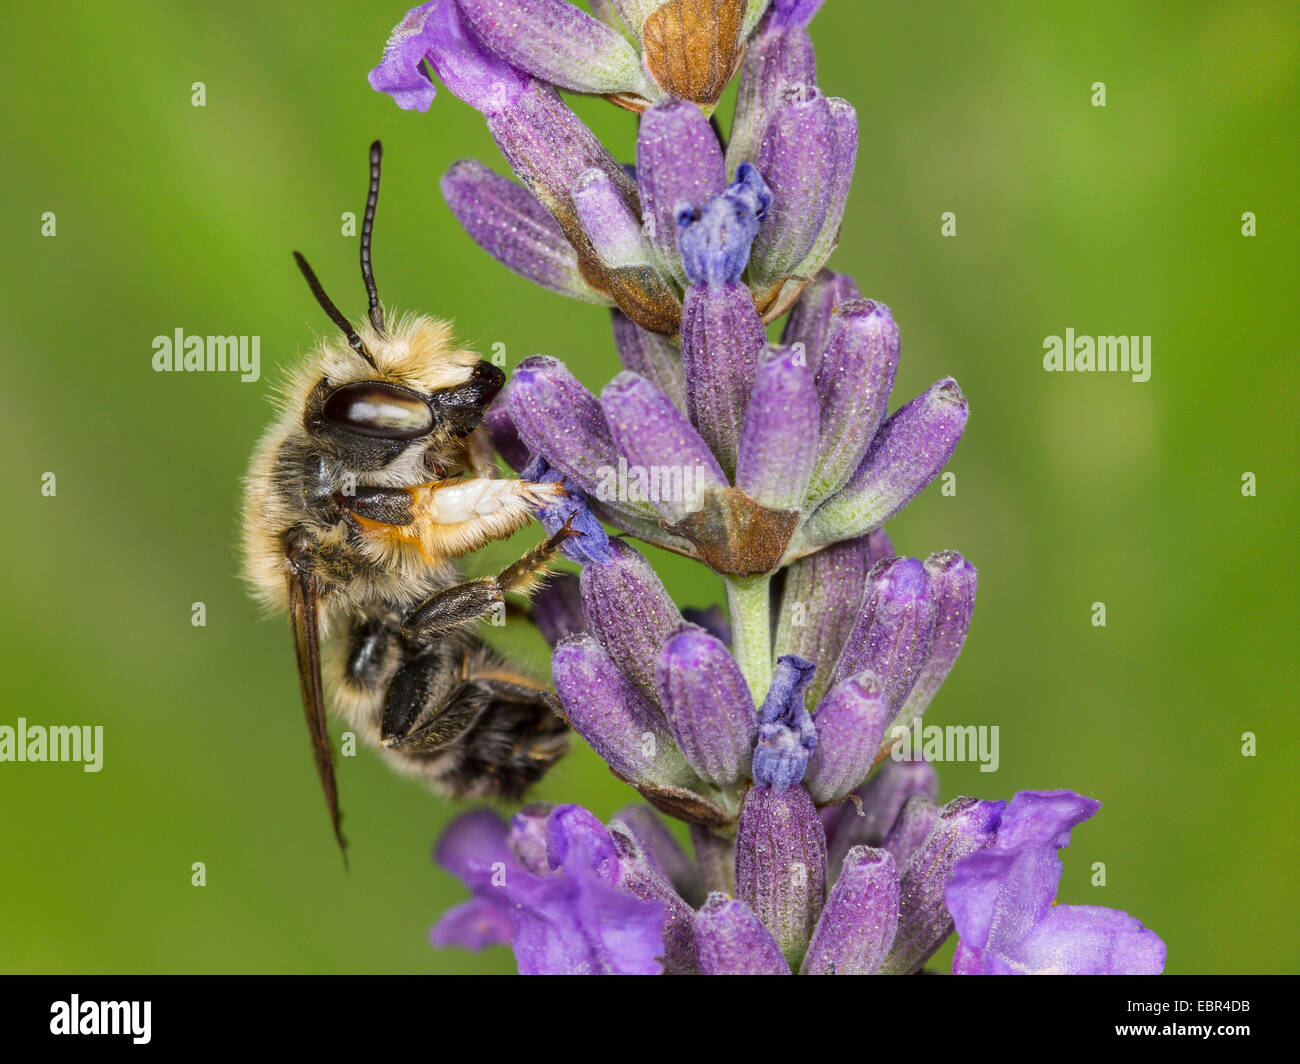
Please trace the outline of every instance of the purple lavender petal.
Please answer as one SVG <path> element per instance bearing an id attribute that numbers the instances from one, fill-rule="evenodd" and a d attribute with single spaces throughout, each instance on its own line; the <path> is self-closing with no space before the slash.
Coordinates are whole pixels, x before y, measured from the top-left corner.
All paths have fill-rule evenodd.
<path id="1" fill-rule="evenodd" d="M 1159 974 L 1165 965 L 1165 947 L 1160 938 L 1124 912 L 1098 907 L 1054 904 L 1063 866 L 1057 852 L 1069 844 L 1071 829 L 1093 815 L 1101 804 L 1070 791 L 1016 793 L 1006 811 L 995 843 L 957 863 L 945 896 L 961 939 L 953 971 L 963 974 L 1054 973 L 1069 974 Z"/>
<path id="2" fill-rule="evenodd" d="M 732 899 L 720 892 L 713 892 L 695 916 L 694 935 L 701 972 L 710 975 L 789 975 L 791 970 L 776 940 L 755 914 L 743 902 Z"/>
<path id="3" fill-rule="evenodd" d="M 661 649 L 669 636 L 682 625 L 682 617 L 655 571 L 637 550 L 622 540 L 612 540 L 612 557 L 609 563 L 585 568 L 580 577 L 583 605 L 589 628 L 623 673 L 648 696 L 655 691 L 655 671 Z"/>
<path id="4" fill-rule="evenodd" d="M 780 791 L 758 784 L 746 793 L 737 830 L 736 867 L 736 892 L 739 899 L 749 906 L 774 936 L 787 960 L 796 965 L 804 954 L 823 906 L 826 888 L 826 848 L 824 831 L 811 798 L 801 786 L 792 786 Z"/>
<path id="5" fill-rule="evenodd" d="M 900 918 L 898 932 L 889 954 L 880 969 L 881 974 L 910 974 L 918 971 L 953 931 L 953 921 L 944 902 L 944 889 L 958 861 L 991 843 L 996 835 L 1005 803 L 981 801 L 971 798 L 958 798 L 944 807 L 927 839 L 912 856 L 900 874 Z"/>
<path id="6" fill-rule="evenodd" d="M 758 142 L 789 87 L 815 85 L 817 80 L 814 48 L 806 28 L 822 0 L 775 0 L 768 15 L 751 41 L 740 73 L 736 112 L 728 143 L 727 162 L 729 171 L 745 161 L 754 159 Z"/>
<path id="7" fill-rule="evenodd" d="M 810 368 L 816 374 L 819 370 L 823 353 L 826 348 L 831 329 L 840 306 L 862 297 L 852 277 L 823 269 L 805 289 L 790 313 L 783 332 L 782 343 L 791 346 L 802 345 Z"/>
<path id="8" fill-rule="evenodd" d="M 800 86 L 789 89 L 758 143 L 755 164 L 772 191 L 772 205 L 753 243 L 750 271 L 750 283 L 761 289 L 797 272 L 824 227 L 834 189 L 839 163 L 835 124 L 828 99 L 813 86 Z"/>
<path id="9" fill-rule="evenodd" d="M 740 168 L 735 182 L 717 195 L 701 204 L 679 204 L 676 209 L 676 239 L 686 277 L 692 285 L 726 285 L 738 283 L 749 261 L 752 245 L 770 211 L 773 195 L 760 170 L 745 163 Z"/>
<path id="10" fill-rule="evenodd" d="M 955 381 L 948 377 L 892 414 L 881 428 L 855 473 L 840 491 L 822 504 L 810 519 L 802 538 L 810 544 L 834 542 L 878 528 L 912 501 L 945 466 L 955 450 L 969 415 L 966 401 Z"/>
<path id="11" fill-rule="evenodd" d="M 796 785 L 803 777 L 811 754 L 818 744 L 816 730 L 805 706 L 803 696 L 815 668 L 811 662 L 793 655 L 786 655 L 778 659 L 769 690 L 759 710 L 758 740 L 754 750 L 752 768 L 755 782 L 778 792 Z"/>
<path id="12" fill-rule="evenodd" d="M 933 766 L 924 761 L 896 762 L 890 760 L 883 763 L 856 793 L 861 803 L 861 816 L 853 803 L 840 803 L 838 817 L 827 830 L 830 847 L 829 865 L 833 873 L 838 870 L 845 854 L 854 845 L 880 847 L 910 796 L 921 795 L 935 801 L 939 793 L 938 778 Z"/>
<path id="13" fill-rule="evenodd" d="M 533 595 L 530 611 L 530 618 L 551 647 L 568 636 L 588 631 L 581 599 L 579 577 L 574 573 L 554 572 L 549 574 L 540 589 Z"/>
<path id="14" fill-rule="evenodd" d="M 548 821 L 557 807 L 550 803 L 536 802 L 526 806 L 512 816 L 507 837 L 507 845 L 515 859 L 527 870 L 536 875 L 545 875 L 552 871 L 552 865 L 548 858 L 549 832 Z"/>
<path id="15" fill-rule="evenodd" d="M 655 811 L 649 805 L 633 804 L 622 809 L 611 823 L 611 832 L 617 823 L 632 832 L 643 849 L 682 898 L 690 902 L 701 900 L 703 895 L 699 872 L 694 862 L 686 853 Z"/>
<path id="16" fill-rule="evenodd" d="M 818 707 L 813 718 L 819 742 L 810 758 L 804 782 L 813 799 L 820 804 L 838 801 L 861 784 L 870 771 L 889 717 L 889 704 L 884 686 L 874 673 L 865 671 L 843 680 L 834 686 Z"/>
<path id="17" fill-rule="evenodd" d="M 768 346 L 759 356 L 751 399 L 743 423 L 738 452 L 735 485 L 761 505 L 776 510 L 803 510 L 804 498 L 815 463 L 819 462 L 818 447 L 819 402 L 817 386 L 805 359 L 792 348 Z"/>
<path id="18" fill-rule="evenodd" d="M 680 351 L 666 336 L 644 330 L 620 311 L 615 308 L 612 312 L 612 325 L 622 367 L 650 380 L 681 410 L 687 409 Z"/>
<path id="19" fill-rule="evenodd" d="M 671 738 L 659 712 L 620 670 L 602 646 L 589 634 L 578 634 L 558 644 L 552 658 L 552 673 L 556 690 L 570 724 L 621 777 L 636 784 L 687 787 L 697 782 Z"/>
<path id="20" fill-rule="evenodd" d="M 813 709 L 821 700 L 830 686 L 836 660 L 860 612 L 868 573 L 877 562 L 893 555 L 892 543 L 882 529 L 864 536 L 830 545 L 787 566 L 775 643 L 777 654 L 794 654 L 817 663 L 818 667 L 806 697 L 806 704 Z"/>
<path id="21" fill-rule="evenodd" d="M 910 858 L 928 838 L 940 813 L 940 806 L 928 796 L 914 795 L 906 801 L 881 845 L 883 849 L 891 853 L 900 867 L 905 867 Z"/>
<path id="22" fill-rule="evenodd" d="M 653 857 L 642 845 L 633 829 L 616 818 L 608 828 L 617 852 L 619 873 L 617 885 L 626 892 L 643 899 L 658 902 L 664 906 L 666 916 L 663 927 L 664 961 L 665 974 L 697 974 L 699 970 L 694 939 L 694 911 L 674 889 Z"/>
<path id="23" fill-rule="evenodd" d="M 560 545 L 560 550 L 566 558 L 582 566 L 599 565 L 612 559 L 612 548 L 608 535 L 590 506 L 588 498 L 579 488 L 570 486 L 563 497 L 557 501 L 540 506 L 536 512 L 536 516 L 549 535 L 554 536 L 566 528 L 576 534 L 565 538 Z M 551 468 L 542 456 L 533 457 L 520 475 L 523 480 L 535 483 L 561 483 L 565 479 L 559 471 Z"/>
<path id="24" fill-rule="evenodd" d="M 445 912 L 434 925 L 429 936 L 431 945 L 438 948 L 459 947 L 478 953 L 487 946 L 509 944 L 512 936 L 512 926 L 502 906 L 487 899 L 472 898 Z"/>
<path id="25" fill-rule="evenodd" d="M 850 850 L 844 860 L 842 871 L 830 893 L 802 965 L 801 974 L 824 975 L 867 975 L 875 973 L 889 951 L 897 930 L 899 915 L 899 880 L 894 858 L 886 851 L 860 846 Z"/>
<path id="26" fill-rule="evenodd" d="M 565 0 L 458 0 L 459 9 L 479 39 L 505 60 L 543 80 L 575 92 L 608 95 L 628 92 L 652 99 L 656 90 L 643 71 L 638 53 L 620 34 Z"/>
<path id="27" fill-rule="evenodd" d="M 635 489 L 636 501 L 647 501 L 667 523 L 674 524 L 702 508 L 707 491 L 727 487 L 727 480 L 715 457 L 682 411 L 650 381 L 626 370 L 614 377 L 602 393 L 601 402 L 610 431 L 629 468 L 628 486 Z M 606 502 L 617 501 L 599 496 Z"/>
<path id="28" fill-rule="evenodd" d="M 637 145 L 637 178 L 647 235 L 657 251 L 661 269 L 673 277 L 683 289 L 686 284 L 686 276 L 677 247 L 677 218 L 680 207 L 709 202 L 723 192 L 727 184 L 721 146 L 707 119 L 695 104 L 667 97 L 646 111 L 641 117 Z"/>
<path id="29" fill-rule="evenodd" d="M 816 450 L 816 467 L 809 481 L 808 503 L 816 503 L 838 490 L 858 467 L 885 416 L 899 360 L 899 331 L 886 305 L 860 299 L 839 305 L 816 376 L 816 389 L 820 399 L 819 435 Z"/>
<path id="30" fill-rule="evenodd" d="M 674 737 L 685 758 L 700 777 L 723 787 L 735 785 L 749 770 L 758 724 L 753 699 L 742 673 L 724 644 L 700 628 L 683 627 L 665 642 L 656 667 L 656 686 L 662 707 Z"/>
<path id="31" fill-rule="evenodd" d="M 434 0 L 409 11 L 390 37 L 380 63 L 369 75 L 370 85 L 377 90 L 390 94 L 401 108 L 426 111 L 434 98 L 435 90 L 422 69 L 422 62 L 427 59 L 443 82 L 453 94 L 486 114 L 494 114 L 511 105 L 533 82 L 532 78 L 518 71 L 479 43 L 464 24 L 458 6 L 451 0 Z"/>
<path id="32" fill-rule="evenodd" d="M 935 626 L 935 610 L 928 573 L 920 561 L 909 558 L 890 558 L 878 563 L 869 574 L 865 598 L 857 620 L 846 640 L 835 669 L 836 683 L 867 668 L 881 678 L 888 696 L 891 719 L 898 713 L 920 673 L 932 646 Z"/>
<path id="33" fill-rule="evenodd" d="M 402 109 L 427 111 L 436 95 L 436 88 L 423 69 L 423 63 L 436 33 L 436 26 L 427 26 L 431 12 L 445 4 L 452 5 L 452 0 L 433 0 L 410 10 L 391 33 L 380 62 L 369 74 L 369 83 L 375 90 L 389 94 Z"/>
<path id="34" fill-rule="evenodd" d="M 454 164 L 441 181 L 441 189 L 448 206 L 469 236 L 503 266 L 544 288 L 584 302 L 610 305 L 609 297 L 593 288 L 580 273 L 576 254 L 557 222 L 527 189 L 495 173 L 476 160 L 462 160 Z"/>
<path id="35" fill-rule="evenodd" d="M 477 809 L 459 816 L 448 825 L 434 849 L 434 859 L 440 866 L 476 891 L 491 887 L 491 866 L 499 862 L 509 867 L 517 867 L 517 863 L 507 845 L 508 825 L 491 809 Z"/>

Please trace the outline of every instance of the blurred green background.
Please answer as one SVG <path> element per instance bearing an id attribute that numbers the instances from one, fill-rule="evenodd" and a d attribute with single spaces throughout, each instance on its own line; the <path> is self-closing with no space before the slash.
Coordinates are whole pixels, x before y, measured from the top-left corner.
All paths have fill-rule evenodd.
<path id="1" fill-rule="evenodd" d="M 513 971 L 509 953 L 433 952 L 425 931 L 464 888 L 429 863 L 429 846 L 456 809 L 387 771 L 368 750 L 339 766 L 353 868 L 342 871 L 308 754 L 286 624 L 259 618 L 236 577 L 238 485 L 278 374 L 328 329 L 289 258 L 303 249 L 346 312 L 363 312 L 354 238 L 340 236 L 340 214 L 363 206 L 366 144 L 384 138 L 386 177 L 376 241 L 377 274 L 387 303 L 449 316 L 480 351 L 504 342 L 511 365 L 538 351 L 559 355 L 597 389 L 617 368 L 604 312 L 554 297 L 501 270 L 459 231 L 436 187 L 453 160 L 473 155 L 503 167 L 478 115 L 443 92 L 428 115 L 402 112 L 364 80 L 403 6 L 338 1 L 157 3 L 6 5 L 0 19 L 5 91 L 4 383 L 0 407 L 5 436 L 0 723 L 103 724 L 105 768 L 95 775 L 68 764 L 0 764 L 0 970 L 48 972 Z M 896 404 L 948 373 L 960 379 L 974 414 L 954 462 L 957 496 L 931 488 L 889 529 L 902 553 L 958 548 L 981 568 L 980 603 L 964 657 L 926 719 L 1001 726 L 1001 770 L 943 766 L 944 797 L 1070 786 L 1105 803 L 1066 850 L 1062 900 L 1124 908 L 1164 936 L 1170 972 L 1295 971 L 1297 950 L 1295 577 L 1296 339 L 1297 7 L 1291 3 L 866 3 L 830 0 L 814 24 L 822 88 L 857 105 L 864 135 L 856 183 L 835 265 L 892 308 L 905 337 Z M 1043 372 L 1042 338 L 1065 331 L 1152 335 L 1152 380 Z M 151 372 L 152 337 L 185 332 L 261 336 L 263 380 Z M 605 817 L 633 797 L 583 748 L 542 784 L 539 798 L 581 801 Z M 721 585 L 681 559 L 663 559 L 665 579 L 684 605 L 718 599 Z M 597 100 L 576 106 L 621 157 L 632 156 L 634 120 Z M 521 652 L 544 666 L 539 640 L 519 636 Z M 940 236 L 941 212 L 957 213 L 957 236 Z M 1092 602 L 1106 602 L 1108 627 L 1091 627 Z M 43 472 L 57 473 L 57 497 L 41 497 Z M 1106 863 L 1107 887 L 1089 884 L 1094 861 Z M 190 625 L 193 602 L 206 603 L 207 627 Z M 1258 756 L 1241 756 L 1242 733 L 1257 735 Z M 207 886 L 190 886 L 194 861 L 206 863 Z M 1090 105 L 1095 81 L 1106 82 L 1107 107 Z M 1244 211 L 1256 213 L 1258 236 L 1241 235 Z M 56 213 L 57 236 L 40 235 L 45 211 Z M 1245 471 L 1258 477 L 1257 497 L 1240 492 Z M 536 532 L 493 552 L 502 561 Z"/>

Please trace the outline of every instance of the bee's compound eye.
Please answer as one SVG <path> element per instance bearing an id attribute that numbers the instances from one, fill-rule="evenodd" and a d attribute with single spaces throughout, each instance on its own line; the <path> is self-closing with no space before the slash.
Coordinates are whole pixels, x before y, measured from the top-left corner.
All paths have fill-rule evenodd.
<path id="1" fill-rule="evenodd" d="M 380 382 L 364 381 L 340 386 L 326 398 L 322 412 L 325 419 L 348 432 L 365 437 L 396 440 L 416 439 L 429 434 L 434 427 L 434 415 L 428 403 L 417 393 L 396 385 Z"/>

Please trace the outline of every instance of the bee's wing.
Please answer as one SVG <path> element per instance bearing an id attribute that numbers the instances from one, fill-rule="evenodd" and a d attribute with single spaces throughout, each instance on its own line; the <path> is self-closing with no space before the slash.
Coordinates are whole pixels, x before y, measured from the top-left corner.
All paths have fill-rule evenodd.
<path id="1" fill-rule="evenodd" d="M 288 603 L 304 709 L 317 770 L 330 814 L 335 835 L 346 861 L 346 841 L 341 832 L 341 820 L 332 754 L 326 723 L 317 619 L 317 587 L 315 578 L 309 569 L 294 566 L 287 578 Z"/>

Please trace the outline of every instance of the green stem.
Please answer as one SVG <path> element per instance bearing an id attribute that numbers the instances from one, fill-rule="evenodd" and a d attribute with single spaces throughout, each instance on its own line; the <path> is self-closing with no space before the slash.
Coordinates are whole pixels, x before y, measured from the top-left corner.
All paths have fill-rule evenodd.
<path id="1" fill-rule="evenodd" d="M 771 685 L 772 671 L 771 620 L 770 613 L 770 573 L 755 576 L 726 578 L 729 612 L 732 631 L 732 653 L 748 684 L 756 704 L 761 703 Z"/>

